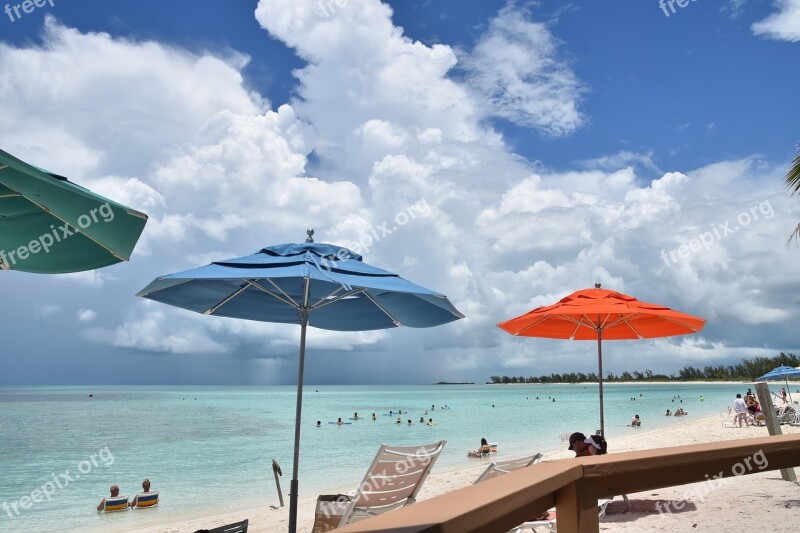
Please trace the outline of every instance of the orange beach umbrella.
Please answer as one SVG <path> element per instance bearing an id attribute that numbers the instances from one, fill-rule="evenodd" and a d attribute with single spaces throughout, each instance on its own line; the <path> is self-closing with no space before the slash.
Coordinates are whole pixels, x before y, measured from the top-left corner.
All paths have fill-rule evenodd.
<path id="1" fill-rule="evenodd" d="M 640 301 L 633 297 L 614 291 L 601 289 L 598 282 L 594 288 L 576 291 L 552 305 L 539 307 L 525 314 L 497 324 L 499 328 L 515 336 L 579 340 L 596 340 L 598 344 L 598 355 L 601 435 L 604 433 L 602 358 L 602 340 L 621 340 L 665 337 L 695 333 L 701 330 L 705 323 L 704 319 L 675 311 L 667 307 Z"/>

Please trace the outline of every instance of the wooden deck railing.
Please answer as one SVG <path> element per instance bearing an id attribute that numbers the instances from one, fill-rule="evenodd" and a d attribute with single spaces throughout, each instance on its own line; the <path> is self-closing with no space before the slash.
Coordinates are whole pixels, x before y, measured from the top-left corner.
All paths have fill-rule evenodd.
<path id="1" fill-rule="evenodd" d="M 556 506 L 559 532 L 599 532 L 597 500 L 605 497 L 697 482 L 705 482 L 717 475 L 727 478 L 800 465 L 800 435 L 778 436 L 666 448 L 546 462 L 433 498 L 338 529 L 342 533 L 372 532 L 395 533 L 437 532 L 444 533 L 477 533 L 504 532 L 552 507 Z"/>

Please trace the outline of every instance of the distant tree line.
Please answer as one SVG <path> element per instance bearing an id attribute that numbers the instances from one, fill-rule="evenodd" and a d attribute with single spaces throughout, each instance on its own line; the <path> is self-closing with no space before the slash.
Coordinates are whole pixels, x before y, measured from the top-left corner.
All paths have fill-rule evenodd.
<path id="1" fill-rule="evenodd" d="M 800 358 L 794 354 L 786 354 L 782 352 L 774 357 L 757 357 L 750 359 L 743 359 L 741 363 L 737 365 L 706 366 L 702 368 L 686 366 L 677 372 L 669 375 L 663 374 L 655 374 L 652 370 L 625 372 L 620 374 L 608 373 L 604 380 L 609 382 L 644 381 L 751 381 L 779 366 L 786 366 L 795 367 L 800 366 Z M 573 383 L 598 382 L 598 377 L 596 373 L 570 372 L 561 374 L 555 373 L 547 375 L 525 377 L 503 376 L 491 376 L 489 383 L 496 384 L 521 383 Z"/>

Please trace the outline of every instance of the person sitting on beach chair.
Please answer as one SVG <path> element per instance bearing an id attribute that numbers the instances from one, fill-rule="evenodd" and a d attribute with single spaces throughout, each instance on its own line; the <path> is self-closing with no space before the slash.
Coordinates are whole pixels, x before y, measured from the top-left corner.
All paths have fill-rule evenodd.
<path id="1" fill-rule="evenodd" d="M 110 497 L 102 499 L 98 505 L 96 510 L 106 512 L 127 510 L 128 506 L 128 496 L 119 496 L 119 486 L 115 484 L 110 487 Z"/>
<path id="2" fill-rule="evenodd" d="M 481 446 L 476 450 L 468 452 L 467 457 L 487 457 L 491 453 L 492 449 L 486 438 L 481 438 Z"/>
<path id="3" fill-rule="evenodd" d="M 143 493 L 136 494 L 129 504 L 131 508 L 145 508 L 158 506 L 159 500 L 159 492 L 150 490 L 151 483 L 149 479 L 145 478 L 142 483 Z"/>

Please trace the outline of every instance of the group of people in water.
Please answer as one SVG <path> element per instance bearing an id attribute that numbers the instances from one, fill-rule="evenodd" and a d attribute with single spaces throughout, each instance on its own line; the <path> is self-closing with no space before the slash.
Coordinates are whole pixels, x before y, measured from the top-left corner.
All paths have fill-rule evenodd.
<path id="1" fill-rule="evenodd" d="M 429 417 L 426 422 L 424 416 L 420 416 L 419 423 L 429 426 L 435 425 L 433 419 Z M 401 410 L 397 411 L 390 410 L 388 416 L 408 414 L 408 411 Z M 330 422 L 330 424 L 343 425 L 352 423 L 353 422 L 344 421 L 340 416 L 336 422 Z M 353 416 L 349 420 L 357 421 L 366 419 L 366 417 L 360 417 L 356 411 Z M 396 420 L 395 424 L 402 424 L 403 422 L 402 418 L 399 415 Z M 377 421 L 377 417 L 376 413 L 372 413 L 370 417 L 372 421 Z M 450 410 L 449 406 L 445 405 L 439 408 L 442 410 Z M 322 427 L 322 421 L 318 420 L 316 422 L 316 427 Z M 413 425 L 412 419 L 407 419 L 407 425 Z M 429 411 L 425 410 L 423 415 L 428 415 Z M 435 410 L 435 405 L 431 405 L 431 410 Z"/>
<path id="2" fill-rule="evenodd" d="M 682 408 L 678 408 L 674 413 L 669 409 L 666 410 L 666 412 L 665 416 L 684 416 L 690 414 Z"/>

